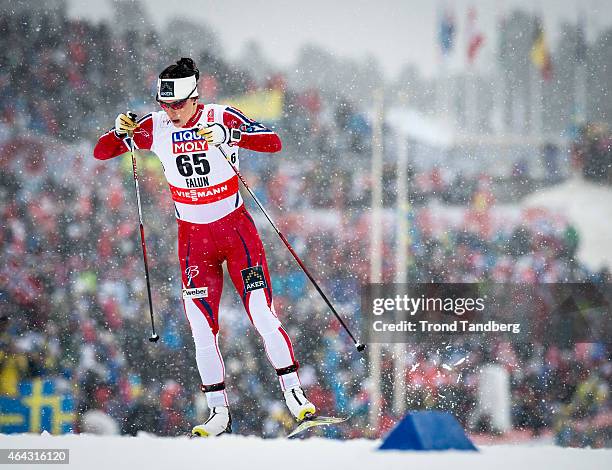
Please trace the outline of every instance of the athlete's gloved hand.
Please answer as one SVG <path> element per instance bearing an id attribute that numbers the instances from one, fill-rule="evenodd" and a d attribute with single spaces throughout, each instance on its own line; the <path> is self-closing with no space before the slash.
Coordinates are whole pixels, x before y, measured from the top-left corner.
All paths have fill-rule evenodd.
<path id="1" fill-rule="evenodd" d="M 226 126 L 219 123 L 212 123 L 205 127 L 202 127 L 196 134 L 200 136 L 203 136 L 209 145 L 215 145 L 215 146 L 223 144 L 228 143 L 230 139 L 230 134 L 229 130 Z"/>
<path id="2" fill-rule="evenodd" d="M 138 116 L 134 113 L 129 111 L 126 113 L 122 113 L 118 115 L 115 121 L 115 132 L 118 137 L 123 137 L 127 135 L 132 135 L 135 130 L 140 126 L 136 121 Z"/>

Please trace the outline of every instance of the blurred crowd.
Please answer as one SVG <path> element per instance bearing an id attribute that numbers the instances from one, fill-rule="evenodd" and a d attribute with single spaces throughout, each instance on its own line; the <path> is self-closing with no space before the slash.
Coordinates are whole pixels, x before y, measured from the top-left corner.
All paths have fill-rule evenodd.
<path id="1" fill-rule="evenodd" d="M 590 123 L 583 126 L 579 131 L 578 136 L 573 145 L 572 151 L 573 157 L 577 166 L 582 169 L 584 177 L 594 181 L 603 182 L 608 184 L 612 184 L 612 133 L 606 125 L 599 123 Z"/>
<path id="2" fill-rule="evenodd" d="M 128 64 L 142 80 L 141 96 L 132 90 L 131 100 L 139 106 L 152 105 L 151 90 L 156 71 L 172 61 L 157 44 L 154 31 L 143 38 L 115 35 L 109 26 L 23 11 L 14 15 L 1 14 L 0 89 L 12 99 L 0 102 L 0 395 L 15 396 L 19 381 L 39 377 L 56 379 L 59 389 L 73 393 L 77 407 L 76 431 L 82 430 L 81 418 L 90 410 L 100 410 L 117 422 L 122 433 L 152 432 L 164 435 L 181 435 L 208 413 L 200 391 L 191 337 L 179 297 L 180 289 L 172 204 L 154 156 L 142 155 L 141 185 L 155 315 L 162 340 L 157 344 L 148 343 L 149 319 L 130 166 L 128 161 L 98 162 L 91 156 L 95 136 L 108 127 L 121 106 Z M 275 126 L 285 144 L 282 156 L 242 153 L 242 169 L 261 201 L 354 329 L 359 325 L 359 286 L 368 281 L 371 177 L 351 158 L 370 155 L 371 130 L 358 103 L 296 90 L 278 75 L 258 85 L 280 87 L 285 93 L 285 112 Z M 437 167 L 426 170 L 410 169 L 408 282 L 610 282 L 608 271 L 593 272 L 575 259 L 580 236 L 562 215 L 542 210 L 520 210 L 517 194 L 511 208 L 496 206 L 495 180 L 485 172 L 470 176 Z M 599 431 L 586 443 L 575 424 L 610 413 L 611 352 L 596 343 L 567 350 L 539 346 L 458 343 L 441 346 L 421 345 L 410 348 L 405 373 L 409 406 L 451 410 L 473 431 L 495 432 L 485 421 L 471 422 L 480 365 L 498 362 L 512 374 L 513 425 L 537 434 L 547 429 L 558 432 L 559 442 L 569 445 L 605 445 Z M 325 431 L 330 437 L 378 436 L 398 418 L 390 409 L 393 377 L 383 374 L 384 415 L 379 429 L 368 429 L 368 364 L 357 353 L 257 209 L 250 208 L 266 245 L 276 309 L 294 342 L 303 384 L 323 414 L 351 414 L 350 424 Z M 282 435 L 293 425 L 260 342 L 227 278 L 221 310 L 220 346 L 224 354 L 235 432 L 268 436 Z M 209 65 L 203 79 L 209 92 L 223 96 L 257 87 L 255 80 L 215 57 L 202 57 L 198 63 Z M 394 280 L 395 217 L 394 169 L 385 167 L 384 252 L 383 281 Z M 126 44 L 141 45 L 143 60 L 131 65 Z M 524 170 L 508 173 L 507 181 L 524 182 Z M 383 370 L 393 370 L 390 352 L 383 352 Z M 459 364 L 450 371 L 443 364 Z"/>

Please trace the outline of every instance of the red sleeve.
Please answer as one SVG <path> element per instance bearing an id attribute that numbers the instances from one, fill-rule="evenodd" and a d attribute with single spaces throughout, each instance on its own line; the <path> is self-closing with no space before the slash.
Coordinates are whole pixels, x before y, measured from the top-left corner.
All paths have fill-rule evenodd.
<path id="1" fill-rule="evenodd" d="M 129 147 L 122 137 L 117 136 L 114 127 L 105 134 L 100 137 L 94 149 L 93 155 L 96 159 L 105 160 L 113 158 L 129 151 Z M 141 125 L 134 133 L 134 141 L 138 149 L 151 149 L 153 138 L 153 121 L 152 114 L 147 114 L 137 122 Z"/>
<path id="2" fill-rule="evenodd" d="M 223 114 L 224 124 L 229 128 L 236 128 L 241 130 L 241 140 L 237 145 L 242 148 L 256 151 L 273 153 L 281 150 L 282 144 L 278 135 L 273 131 L 261 124 L 246 117 L 242 112 L 235 108 L 227 106 Z"/>

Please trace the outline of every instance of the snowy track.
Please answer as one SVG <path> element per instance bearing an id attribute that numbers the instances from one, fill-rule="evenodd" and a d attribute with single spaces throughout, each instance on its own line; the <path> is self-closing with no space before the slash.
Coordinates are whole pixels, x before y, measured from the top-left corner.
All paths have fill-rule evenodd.
<path id="1" fill-rule="evenodd" d="M 35 465 L 36 469 L 50 468 L 55 469 L 68 468 L 94 470 L 116 470 L 142 468 L 147 470 L 162 469 L 192 469 L 201 468 L 267 470 L 281 466 L 297 470 L 349 469 L 354 470 L 394 469 L 431 470 L 478 470 L 555 469 L 582 470 L 597 469 L 602 470 L 612 468 L 612 450 L 565 449 L 551 446 L 530 446 L 524 445 L 484 446 L 479 453 L 467 452 L 380 452 L 375 450 L 379 443 L 366 440 L 339 441 L 314 438 L 305 440 L 261 439 L 255 437 L 229 436 L 217 439 L 204 439 L 141 437 L 102 437 L 85 435 L 51 436 L 27 435 L 0 435 L 0 448 L 70 448 L 70 464 L 66 466 Z M 23 465 L 12 468 L 31 468 Z"/>

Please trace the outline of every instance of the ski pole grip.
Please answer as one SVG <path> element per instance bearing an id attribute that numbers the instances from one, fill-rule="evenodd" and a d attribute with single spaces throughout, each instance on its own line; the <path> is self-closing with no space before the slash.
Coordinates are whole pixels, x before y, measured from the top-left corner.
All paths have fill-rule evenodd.
<path id="1" fill-rule="evenodd" d="M 133 121 L 136 122 L 137 118 L 137 114 L 131 111 L 129 111 L 125 114 Z M 128 131 L 128 136 L 133 139 L 134 131 Z M 138 128 L 138 125 L 137 126 Z"/>

